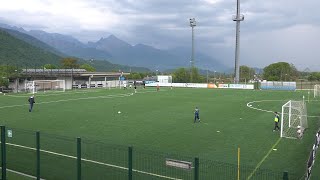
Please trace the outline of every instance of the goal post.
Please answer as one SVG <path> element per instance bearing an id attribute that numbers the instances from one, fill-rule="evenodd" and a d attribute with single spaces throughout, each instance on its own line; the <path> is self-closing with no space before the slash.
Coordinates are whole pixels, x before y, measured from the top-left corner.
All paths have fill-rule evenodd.
<path id="1" fill-rule="evenodd" d="M 294 139 L 301 138 L 303 135 L 305 129 L 308 128 L 307 117 L 307 108 L 305 102 L 301 101 L 294 101 L 290 100 L 282 106 L 281 121 L 281 128 L 280 137 L 290 138 Z"/>
<path id="2" fill-rule="evenodd" d="M 25 84 L 25 88 L 27 92 L 29 92 L 33 94 L 40 92 L 64 92 L 65 90 L 65 80 L 35 80 L 33 81 L 27 81 Z"/>
<path id="3" fill-rule="evenodd" d="M 319 97 L 320 95 L 320 84 L 316 84 L 315 86 L 314 84 L 314 98 Z"/>

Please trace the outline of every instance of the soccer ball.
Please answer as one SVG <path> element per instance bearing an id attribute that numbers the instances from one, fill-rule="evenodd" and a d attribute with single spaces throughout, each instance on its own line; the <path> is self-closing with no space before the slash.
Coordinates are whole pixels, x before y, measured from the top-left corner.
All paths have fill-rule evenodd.
<path id="1" fill-rule="evenodd" d="M 302 133 L 301 129 L 298 129 L 297 132 L 298 134 Z"/>
<path id="2" fill-rule="evenodd" d="M 122 111 L 118 111 L 118 114 L 122 113 L 120 112 Z"/>

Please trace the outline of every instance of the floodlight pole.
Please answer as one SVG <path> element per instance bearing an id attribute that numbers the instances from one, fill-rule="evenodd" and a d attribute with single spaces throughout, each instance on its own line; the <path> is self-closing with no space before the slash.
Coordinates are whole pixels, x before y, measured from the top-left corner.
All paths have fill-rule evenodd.
<path id="1" fill-rule="evenodd" d="M 71 77 L 72 85 L 71 90 L 73 90 L 73 85 L 74 81 L 73 76 L 73 68 L 74 70 L 73 66 L 71 72 Z"/>
<path id="2" fill-rule="evenodd" d="M 207 85 L 209 83 L 208 78 L 208 68 L 207 71 Z"/>
<path id="3" fill-rule="evenodd" d="M 237 13 L 234 17 L 233 15 L 233 21 L 236 21 L 236 40 L 235 57 L 235 75 L 234 79 L 235 83 L 239 84 L 240 75 L 239 71 L 240 71 L 239 63 L 239 59 L 240 51 L 239 53 L 240 43 L 240 21 L 243 21 L 244 19 L 244 15 L 242 14 L 240 14 L 240 0 L 237 0 Z"/>
<path id="4" fill-rule="evenodd" d="M 190 77 L 191 75 L 190 79 L 191 83 L 193 80 L 193 76 L 192 72 L 193 74 L 192 70 L 194 67 L 194 27 L 196 26 L 196 22 L 195 18 L 191 18 L 189 19 L 190 21 L 190 26 L 192 29 L 192 50 L 190 64 L 191 62 L 191 70 Z"/>

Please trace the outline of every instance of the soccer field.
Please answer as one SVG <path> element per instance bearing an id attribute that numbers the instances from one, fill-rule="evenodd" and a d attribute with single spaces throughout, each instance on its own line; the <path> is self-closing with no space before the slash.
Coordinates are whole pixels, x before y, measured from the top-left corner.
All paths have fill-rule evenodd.
<path id="1" fill-rule="evenodd" d="M 9 129 L 18 129 L 30 131 L 39 131 L 43 133 L 71 138 L 79 137 L 111 145 L 130 146 L 147 151 L 167 153 L 190 157 L 198 157 L 205 160 L 210 160 L 237 165 L 238 148 L 240 148 L 240 165 L 253 167 L 246 177 L 255 172 L 255 168 L 267 169 L 278 172 L 288 171 L 302 176 L 306 168 L 306 163 L 314 141 L 314 136 L 320 125 L 320 99 L 315 99 L 310 94 L 310 102 L 307 103 L 309 128 L 306 132 L 303 139 L 299 140 L 279 138 L 279 132 L 273 132 L 274 122 L 273 111 L 281 112 L 281 106 L 289 100 L 302 100 L 303 95 L 308 101 L 308 91 L 268 91 L 213 89 L 167 89 L 163 88 L 158 92 L 153 88 L 139 89 L 137 94 L 130 89 L 126 90 L 114 89 L 97 89 L 70 91 L 63 93 L 40 93 L 35 96 L 34 112 L 28 113 L 27 94 L 8 94 L 0 96 L 0 104 L 1 124 L 6 125 Z M 201 123 L 193 123 L 195 107 L 199 107 Z M 16 166 L 11 162 L 11 169 Z M 16 132 L 13 130 L 13 139 Z M 22 141 L 19 145 L 24 145 Z"/>

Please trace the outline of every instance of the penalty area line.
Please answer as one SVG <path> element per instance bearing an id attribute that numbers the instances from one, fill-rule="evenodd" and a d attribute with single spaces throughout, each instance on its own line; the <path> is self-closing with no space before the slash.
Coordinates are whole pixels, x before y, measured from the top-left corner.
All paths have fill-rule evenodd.
<path id="1" fill-rule="evenodd" d="M 274 111 L 268 110 L 257 108 L 252 106 L 253 103 L 265 102 L 276 101 L 283 101 L 281 100 L 261 100 L 259 101 L 255 101 L 249 102 L 247 103 L 247 107 L 258 111 L 270 113 L 274 113 Z M 313 118 L 319 118 L 320 116 L 308 116 L 306 117 Z M 284 114 L 289 114 L 287 113 L 286 113 Z"/>

